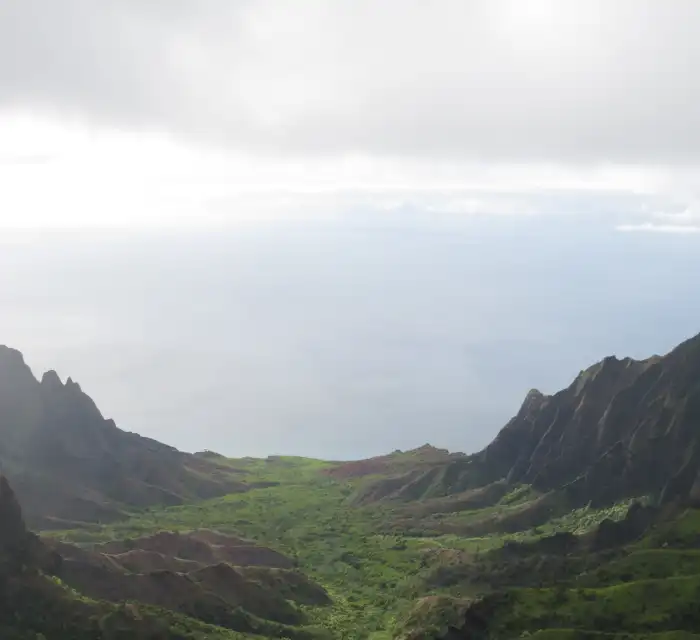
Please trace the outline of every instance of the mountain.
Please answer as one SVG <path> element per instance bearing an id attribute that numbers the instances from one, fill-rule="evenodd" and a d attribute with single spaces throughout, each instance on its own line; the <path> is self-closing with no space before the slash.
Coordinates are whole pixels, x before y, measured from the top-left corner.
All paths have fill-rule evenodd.
<path id="1" fill-rule="evenodd" d="M 99 549 L 88 549 L 49 539 L 43 540 L 27 530 L 19 503 L 6 478 L 0 475 L 0 637 L 4 640 L 35 640 L 42 637 L 57 640 L 204 640 L 269 637 L 286 637 L 299 640 L 314 640 L 315 630 L 299 627 L 307 620 L 299 605 L 308 607 L 327 606 L 331 602 L 325 591 L 298 572 L 270 566 L 234 566 L 219 560 L 219 556 L 239 560 L 235 548 L 256 546 L 251 542 L 209 531 L 194 532 L 189 536 L 180 536 L 180 548 L 188 548 L 188 539 L 199 543 L 189 547 L 199 551 L 208 546 L 203 559 L 187 561 L 176 557 L 157 553 L 110 555 Z M 152 569 L 151 565 L 155 555 L 169 568 Z M 138 539 L 127 544 L 132 552 L 140 548 Z M 278 554 L 278 563 L 288 565 L 291 561 Z"/>
<path id="2" fill-rule="evenodd" d="M 331 602 L 326 592 L 302 574 L 293 570 L 293 561 L 282 554 L 248 540 L 207 530 L 198 530 L 186 533 L 161 532 L 154 535 L 136 539 L 115 540 L 104 544 L 80 547 L 48 538 L 43 543 L 62 558 L 53 572 L 56 576 L 83 595 L 109 602 L 135 601 L 168 609 L 208 623 L 243 632 L 251 632 L 257 627 L 291 633 L 274 625 L 302 625 L 307 620 L 297 605 L 326 606 Z"/>
<path id="3" fill-rule="evenodd" d="M 33 640 L 40 638 L 83 640 L 116 640 L 120 638 L 133 638 L 137 640 L 172 640 L 225 638 L 212 628 L 167 612 L 131 605 L 119 606 L 88 600 L 71 591 L 51 576 L 60 568 L 62 557 L 42 543 L 40 539 L 26 529 L 19 503 L 6 478 L 0 475 L 0 636 L 5 640 Z"/>
<path id="4" fill-rule="evenodd" d="M 519 411 L 484 450 L 474 455 L 448 460 L 364 487 L 357 499 L 365 502 L 378 499 L 443 501 L 444 512 L 451 511 L 458 496 L 466 505 L 483 498 L 486 490 L 492 495 L 486 502 L 497 500 L 515 487 L 525 485 L 541 495 L 548 495 L 547 504 L 551 504 L 554 493 L 570 507 L 587 505 L 602 506 L 627 498 L 652 496 L 663 502 L 692 502 L 700 500 L 700 335 L 683 343 L 663 357 L 655 356 L 642 361 L 609 357 L 581 372 L 569 387 L 553 395 L 545 395 L 536 390 L 529 392 Z"/>
<path id="5" fill-rule="evenodd" d="M 135 513 L 127 520 L 61 532 L 57 550 L 64 560 L 59 577 L 79 592 L 105 599 L 131 597 L 244 629 L 244 623 L 261 618 L 229 618 L 230 612 L 209 595 L 212 588 L 229 603 L 246 601 L 245 610 L 264 613 L 267 621 L 292 620 L 288 607 L 265 608 L 275 602 L 240 578 L 270 587 L 298 605 L 308 621 L 281 634 L 290 638 L 319 627 L 338 639 L 404 639 L 515 638 L 547 630 L 544 637 L 601 640 L 655 638 L 695 640 L 698 629 L 697 602 L 700 587 L 700 510 L 677 504 L 655 505 L 624 502 L 600 509 L 588 507 L 565 511 L 534 528 L 520 521 L 520 529 L 468 532 L 471 526 L 495 515 L 513 513 L 539 499 L 538 493 L 527 485 L 503 490 L 504 481 L 442 498 L 387 503 L 382 500 L 358 505 L 355 496 L 379 476 L 442 465 L 441 475 L 425 476 L 448 484 L 449 455 L 424 447 L 360 465 L 281 456 L 264 459 L 230 459 L 226 462 L 255 480 L 259 488 L 202 502 Z M 333 597 L 330 605 L 310 607 L 322 593 L 303 577 L 308 576 Z M 231 570 L 230 563 L 259 563 Z M 309 590 L 308 599 L 300 602 L 301 589 Z M 610 635 L 595 635 L 595 629 L 606 630 Z M 437 524 L 454 528 L 441 532 Z"/>
<path id="6" fill-rule="evenodd" d="M 191 456 L 124 432 L 83 408 L 85 395 L 50 373 L 41 381 L 19 376 L 18 365 L 0 380 L 0 427 L 7 432 L 0 458 L 19 477 L 80 479 L 67 487 L 67 496 L 98 496 L 94 504 L 111 506 L 113 513 L 99 522 L 78 521 L 42 540 L 25 532 L 16 499 L 0 501 L 0 531 L 7 522 L 6 543 L 0 542 L 0 576 L 13 576 L 7 583 L 0 581 L 0 637 L 143 638 L 287 637 L 299 640 L 324 637 L 458 640 L 462 638 L 580 638 L 620 640 L 624 638 L 699 638 L 700 550 L 699 466 L 700 436 L 700 335 L 666 354 L 639 361 L 609 357 L 580 373 L 568 388 L 550 396 L 531 390 L 519 411 L 484 450 L 471 455 L 455 454 L 429 446 L 356 462 L 332 462 L 284 456 L 232 460 L 207 451 Z M 175 475 L 202 468 L 200 480 L 230 484 L 236 492 L 199 502 L 194 484 L 173 493 L 184 504 L 172 510 L 165 501 L 112 522 L 150 486 L 163 487 Z M 90 455 L 112 454 L 112 449 L 123 456 L 120 469 L 134 469 L 133 493 L 114 497 L 90 464 Z M 163 471 L 155 484 L 131 461 L 150 452 L 149 464 Z M 22 464 L 6 452 L 21 452 L 32 462 L 22 475 Z M 70 629 L 69 636 L 52 634 L 54 620 Z M 105 424 L 117 444 L 101 447 Z M 9 415 L 24 428 L 10 430 L 3 418 Z M 59 461 L 53 462 L 45 449 L 57 449 Z M 53 438 L 53 445 L 42 448 L 40 440 Z M 70 474 L 70 465 L 87 468 Z"/>
<path id="7" fill-rule="evenodd" d="M 564 487 L 574 504 L 608 504 L 623 498 L 653 494 L 663 501 L 697 498 L 700 490 L 700 335 L 680 345 L 664 357 L 653 357 L 643 361 L 610 357 L 582 372 L 568 388 L 552 396 L 531 392 L 519 412 L 477 458 L 481 475 L 487 479 L 505 478 L 511 484 L 531 484 L 536 490 L 547 491 Z"/>
<path id="8" fill-rule="evenodd" d="M 441 594 L 420 598 L 403 618 L 395 633 L 400 640 L 456 640 L 476 638 L 539 638 L 609 640 L 653 638 L 695 640 L 700 637 L 700 609 L 696 603 L 700 587 L 700 510 L 692 508 L 646 507 L 634 503 L 621 520 L 604 519 L 598 526 L 577 535 L 565 530 L 546 536 L 510 540 L 483 553 L 431 568 L 424 591 Z"/>
<path id="9" fill-rule="evenodd" d="M 40 381 L 35 378 L 19 351 L 0 345 L 0 468 L 7 475 L 26 511 L 28 523 L 43 528 L 57 527 L 63 528 L 76 522 L 110 521 L 122 517 L 127 509 L 159 505 L 176 505 L 190 499 L 211 497 L 248 489 L 230 469 L 213 458 L 187 454 L 153 440 L 120 430 L 113 421 L 103 417 L 93 401 L 69 378 L 64 385 L 54 371 L 46 372 Z"/>

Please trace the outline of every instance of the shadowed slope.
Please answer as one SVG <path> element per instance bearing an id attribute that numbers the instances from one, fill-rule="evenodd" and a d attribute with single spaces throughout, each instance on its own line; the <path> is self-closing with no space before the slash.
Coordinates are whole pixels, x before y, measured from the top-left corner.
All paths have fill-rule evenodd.
<path id="1" fill-rule="evenodd" d="M 42 527 L 65 526 L 65 521 L 105 521 L 121 517 L 125 508 L 180 504 L 186 499 L 211 497 L 246 488 L 227 467 L 219 465 L 216 461 L 184 453 L 153 440 L 118 429 L 112 420 L 105 420 L 92 401 L 70 377 L 64 385 L 55 372 L 47 372 L 39 383 L 18 351 L 0 345 L 0 463 L 25 507 L 29 522 Z"/>
<path id="2" fill-rule="evenodd" d="M 415 468 L 401 475 L 365 486 L 359 498 L 364 502 L 387 498 L 411 500 L 452 496 L 503 481 L 508 486 L 529 485 L 539 493 L 561 491 L 569 505 L 605 505 L 629 497 L 655 495 L 664 501 L 700 501 L 700 335 L 680 345 L 666 356 L 640 361 L 610 357 L 581 372 L 569 387 L 549 397 L 533 389 L 527 396 L 517 415 L 504 427 L 492 443 L 479 453 L 436 464 L 427 469 Z M 494 498 L 498 499 L 499 491 L 493 490 Z"/>

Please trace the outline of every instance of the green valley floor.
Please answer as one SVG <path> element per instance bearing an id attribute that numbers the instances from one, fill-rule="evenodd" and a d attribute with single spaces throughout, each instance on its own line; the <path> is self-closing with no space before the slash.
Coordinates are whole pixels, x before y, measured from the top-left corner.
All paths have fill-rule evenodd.
<path id="1" fill-rule="evenodd" d="M 339 465 L 305 458 L 273 457 L 264 460 L 242 459 L 226 461 L 245 481 L 269 485 L 207 501 L 134 513 L 127 521 L 50 533 L 68 541 L 83 544 L 141 536 L 163 530 L 182 531 L 205 528 L 254 539 L 293 558 L 297 568 L 328 590 L 332 606 L 306 608 L 309 636 L 355 639 L 470 637 L 468 624 L 482 615 L 489 619 L 480 637 L 507 638 L 529 635 L 545 638 L 643 637 L 686 638 L 700 627 L 700 514 L 687 510 L 636 543 L 599 553 L 546 554 L 537 544 L 537 540 L 595 531 L 601 522 L 615 522 L 625 518 L 629 502 L 600 511 L 585 508 L 558 515 L 539 527 L 505 533 L 496 531 L 477 535 L 459 532 L 459 527 L 496 512 L 512 510 L 533 497 L 527 486 L 510 492 L 492 506 L 432 516 L 458 532 L 438 533 L 405 526 L 412 516 L 418 525 L 424 517 L 407 513 L 403 504 L 395 502 L 363 503 L 356 498 L 378 475 L 339 477 L 331 471 Z M 540 583 L 530 579 L 540 571 Z"/>

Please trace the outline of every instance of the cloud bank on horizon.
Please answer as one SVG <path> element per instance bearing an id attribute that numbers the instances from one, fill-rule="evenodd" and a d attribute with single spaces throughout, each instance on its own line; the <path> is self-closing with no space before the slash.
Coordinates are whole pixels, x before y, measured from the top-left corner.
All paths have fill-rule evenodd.
<path id="1" fill-rule="evenodd" d="M 426 214 L 529 213 L 548 212 L 552 192 L 574 194 L 572 206 L 605 210 L 623 194 L 630 204 L 616 224 L 620 230 L 700 230 L 700 73 L 700 44 L 696 36 L 700 5 L 692 0 L 528 0 L 442 0 L 435 2 L 349 0 L 288 3 L 275 0 L 152 0 L 66 0 L 60 3 L 25 0 L 0 5 L 0 174 L 2 226 L 127 225 L 220 222 L 287 215 L 319 215 L 361 207 L 382 211 L 421 206 Z"/>

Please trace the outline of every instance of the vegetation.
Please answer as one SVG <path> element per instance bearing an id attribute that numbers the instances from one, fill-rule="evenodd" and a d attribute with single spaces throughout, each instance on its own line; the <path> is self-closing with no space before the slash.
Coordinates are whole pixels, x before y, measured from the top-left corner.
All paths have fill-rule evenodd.
<path id="1" fill-rule="evenodd" d="M 326 588 L 334 602 L 331 607 L 304 607 L 311 636 L 321 627 L 333 638 L 385 640 L 394 637 L 440 637 L 448 627 L 457 626 L 469 607 L 469 598 L 487 593 L 483 601 L 491 608 L 493 637 L 511 637 L 514 632 L 538 635 L 541 630 L 591 629 L 626 632 L 640 638 L 672 629 L 696 628 L 692 610 L 700 594 L 700 551 L 668 548 L 668 539 L 687 541 L 692 535 L 695 515 L 686 513 L 678 520 L 677 528 L 658 529 L 620 555 L 585 565 L 566 559 L 556 561 L 562 584 L 511 590 L 500 583 L 489 596 L 490 587 L 475 580 L 464 568 L 486 566 L 505 544 L 527 544 L 557 533 L 587 534 L 604 522 L 621 520 L 626 515 L 629 502 L 598 510 L 588 507 L 577 509 L 533 529 L 468 537 L 454 534 L 412 536 L 395 530 L 394 523 L 405 507 L 397 503 L 358 505 L 352 502 L 365 478 L 340 478 L 333 464 L 304 458 L 277 457 L 264 460 L 243 459 L 225 461 L 260 488 L 202 502 L 134 513 L 129 519 L 101 527 L 52 533 L 70 541 L 86 543 L 141 536 L 161 530 L 187 531 L 203 527 L 248 537 L 293 557 L 299 569 Z M 533 498 L 532 489 L 524 485 L 505 494 L 496 505 L 449 516 L 469 519 L 512 508 Z M 534 575 L 531 564 L 502 560 L 508 568 L 505 584 L 517 584 L 519 572 Z M 451 582 L 443 577 L 455 569 L 460 578 Z M 282 635 L 282 630 L 262 629 L 263 635 Z M 576 637 L 573 631 L 561 631 L 563 637 Z M 540 563 L 540 550 L 532 556 Z"/>
<path id="2" fill-rule="evenodd" d="M 230 463 L 246 472 L 249 481 L 278 484 L 195 504 L 143 512 L 125 521 L 106 526 L 98 530 L 59 532 L 53 534 L 82 543 L 139 536 L 161 530 L 185 531 L 200 527 L 215 529 L 223 533 L 237 533 L 273 547 L 294 558 L 300 569 L 325 587 L 333 598 L 334 604 L 331 608 L 308 608 L 306 612 L 313 624 L 329 630 L 338 638 L 386 637 L 398 611 L 409 606 L 420 591 L 421 581 L 419 576 L 425 551 L 441 541 L 430 542 L 376 532 L 390 512 L 373 507 L 348 507 L 348 501 L 355 488 L 352 482 L 338 481 L 323 472 L 330 464 L 302 458 L 275 458 L 267 461 L 238 459 Z"/>
<path id="3" fill-rule="evenodd" d="M 72 381 L 63 385 L 54 373 L 38 381 L 29 374 L 18 352 L 0 348 L 9 383 L 2 393 L 3 465 L 10 475 L 21 474 L 31 525 L 65 531 L 51 533 L 88 548 L 51 541 L 50 545 L 27 533 L 19 507 L 4 476 L 0 483 L 0 636 L 25 638 L 236 638 L 236 634 L 182 616 L 226 626 L 246 635 L 295 640 L 349 639 L 459 640 L 463 638 L 684 638 L 700 631 L 700 510 L 681 508 L 698 501 L 700 366 L 700 335 L 665 356 L 639 361 L 609 357 L 582 373 L 569 387 L 549 397 L 532 390 L 518 412 L 487 448 L 473 455 L 454 454 L 429 446 L 345 464 L 290 457 L 230 460 L 208 451 L 190 455 L 124 432 L 102 417 Z M 211 541 L 235 536 L 240 555 L 223 554 L 224 545 L 213 541 L 196 559 L 192 550 L 203 527 Z M 108 600 L 133 602 L 110 604 L 85 598 L 83 593 Z M 179 614 L 143 605 L 141 600 L 176 610 Z M 90 543 L 119 540 L 108 547 L 90 548 Z M 46 576 L 62 576 L 77 592 Z M 162 546 L 146 549 L 144 539 L 155 540 Z"/>
<path id="4" fill-rule="evenodd" d="M 0 580 L 0 638 L 17 640 L 93 640 L 100 638 L 107 640 L 123 640 L 162 637 L 171 640 L 238 640 L 251 635 L 244 635 L 202 623 L 170 611 L 137 603 L 112 604 L 90 600 L 68 588 L 55 579 L 33 572 Z"/>
<path id="5" fill-rule="evenodd" d="M 646 633 L 671 629 L 688 630 L 700 629 L 700 609 L 697 605 L 700 594 L 700 575 L 659 580 L 643 580 L 599 589 L 573 589 L 553 588 L 512 590 L 497 596 L 501 600 L 496 603 L 491 629 L 498 637 L 512 632 L 535 631 L 545 628 L 589 629 L 598 631 Z"/>

